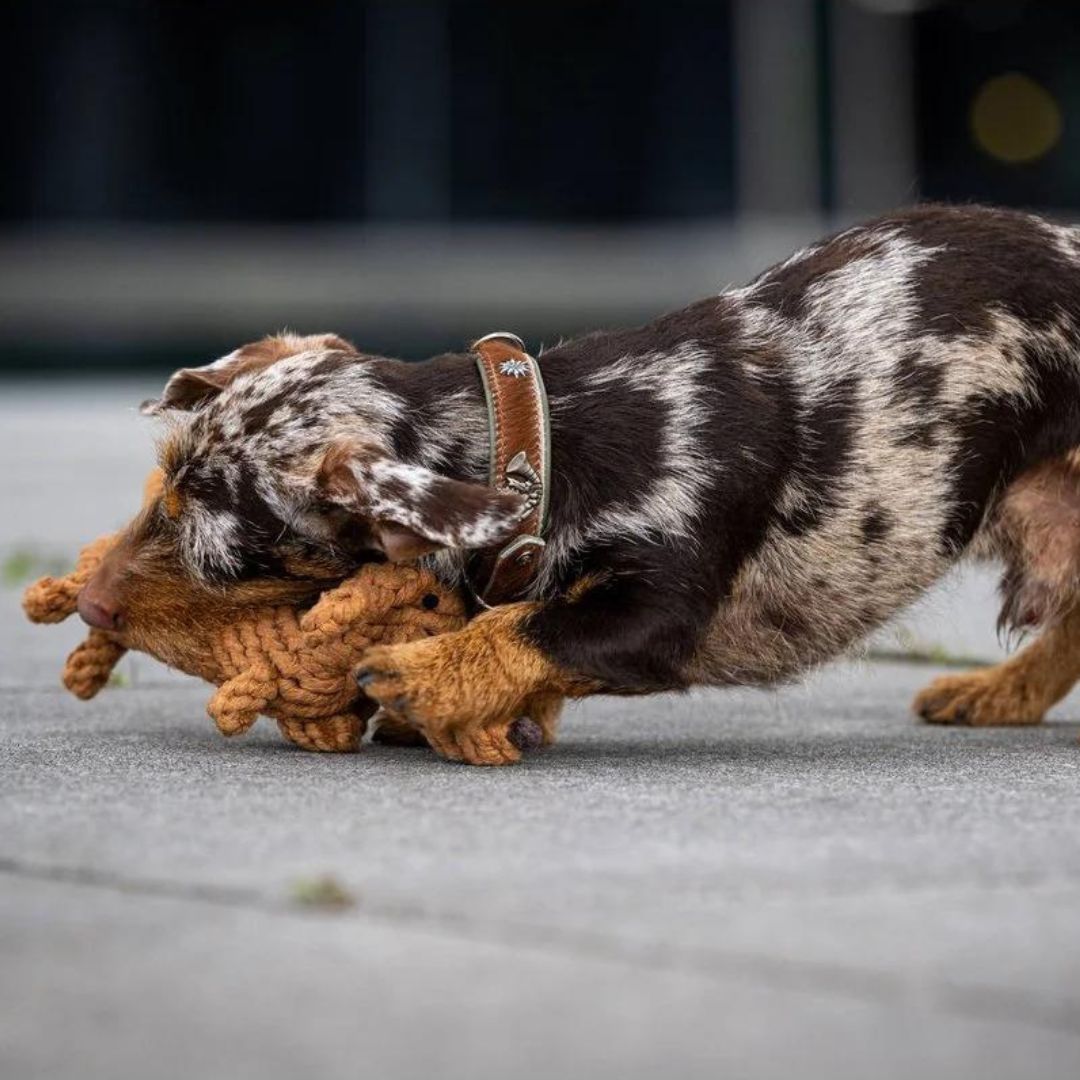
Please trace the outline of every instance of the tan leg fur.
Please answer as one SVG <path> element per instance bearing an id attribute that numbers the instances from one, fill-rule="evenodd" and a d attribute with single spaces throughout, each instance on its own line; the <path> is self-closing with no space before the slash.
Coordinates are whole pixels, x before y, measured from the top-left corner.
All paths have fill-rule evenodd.
<path id="1" fill-rule="evenodd" d="M 1080 607 L 1076 607 L 1046 629 L 1041 636 L 1015 656 L 989 669 L 939 677 L 916 696 L 912 707 L 926 722 L 980 726 L 1005 725 L 1026 725 L 1039 723 L 1050 708 L 1064 697 L 1080 677 Z"/>

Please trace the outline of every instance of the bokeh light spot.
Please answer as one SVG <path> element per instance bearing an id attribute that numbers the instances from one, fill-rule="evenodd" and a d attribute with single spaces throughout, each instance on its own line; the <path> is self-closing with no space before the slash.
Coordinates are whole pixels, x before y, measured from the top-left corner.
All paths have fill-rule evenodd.
<path id="1" fill-rule="evenodd" d="M 1008 73 L 989 80 L 979 90 L 974 99 L 971 112 L 971 124 L 975 141 L 984 152 L 1001 161 L 1011 164 L 1020 164 L 1034 161 L 1042 157 L 1056 145 L 1061 137 L 1063 122 L 1060 106 L 1051 93 L 1030 77 L 1019 73 Z"/>

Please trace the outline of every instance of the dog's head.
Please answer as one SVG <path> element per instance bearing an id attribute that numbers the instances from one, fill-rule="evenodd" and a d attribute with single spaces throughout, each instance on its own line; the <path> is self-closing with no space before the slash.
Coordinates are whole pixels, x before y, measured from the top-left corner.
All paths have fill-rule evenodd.
<path id="1" fill-rule="evenodd" d="M 147 652 L 183 670 L 198 670 L 217 631 L 235 623 L 255 608 L 284 606 L 306 608 L 315 602 L 324 590 L 338 585 L 354 568 L 343 559 L 295 541 L 287 552 L 284 547 L 277 570 L 257 577 L 210 581 L 192 572 L 178 556 L 178 538 L 169 518 L 161 472 L 157 469 L 146 486 L 142 510 L 117 536 L 78 596 L 77 609 L 84 622 L 111 632 L 126 647 Z"/>
<path id="2" fill-rule="evenodd" d="M 271 589 L 271 583 L 284 594 L 322 586 L 370 558 L 409 559 L 444 548 L 473 549 L 495 545 L 512 534 L 526 506 L 520 495 L 444 475 L 421 451 L 407 460 L 400 451 L 402 430 L 411 424 L 410 404 L 379 371 L 402 365 L 361 355 L 347 342 L 330 334 L 308 337 L 281 335 L 244 347 L 206 367 L 184 369 L 171 376 L 160 399 L 144 404 L 145 413 L 164 416 L 167 427 L 159 447 L 162 489 L 129 528 L 90 592 L 107 614 L 120 618 L 153 589 L 147 582 L 190 582 L 193 587 Z"/>

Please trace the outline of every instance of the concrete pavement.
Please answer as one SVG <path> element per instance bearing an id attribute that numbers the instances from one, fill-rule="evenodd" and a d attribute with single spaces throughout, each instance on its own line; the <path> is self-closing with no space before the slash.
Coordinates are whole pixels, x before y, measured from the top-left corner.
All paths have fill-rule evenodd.
<path id="1" fill-rule="evenodd" d="M 7 1077 L 539 1077 L 1076 1077 L 1080 1057 L 1080 697 L 1064 702 L 1045 727 L 1018 732 L 923 728 L 906 713 L 910 696 L 936 669 L 892 662 L 843 665 L 783 692 L 706 693 L 633 701 L 595 699 L 570 710 L 559 745 L 512 770 L 475 770 L 441 763 L 422 752 L 370 747 L 353 757 L 310 756 L 286 746 L 266 723 L 238 741 L 222 741 L 203 714 L 206 688 L 139 660 L 126 685 L 81 704 L 55 686 L 60 660 L 79 628 L 25 626 L 14 581 L 0 589 L 0 1075 Z M 115 390 L 78 399 L 30 391 L 0 404 L 0 448 L 10 465 L 0 484 L 0 555 L 59 556 L 125 517 L 148 461 L 145 436 Z M 991 601 L 977 577 L 932 600 L 925 628 L 956 652 L 985 646 L 944 634 L 932 608 L 974 616 Z"/>

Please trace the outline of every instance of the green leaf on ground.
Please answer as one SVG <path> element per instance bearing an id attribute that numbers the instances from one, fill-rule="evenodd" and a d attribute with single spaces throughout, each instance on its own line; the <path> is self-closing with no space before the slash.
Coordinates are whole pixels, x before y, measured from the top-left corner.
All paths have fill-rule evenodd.
<path id="1" fill-rule="evenodd" d="M 54 554 L 47 554 L 27 548 L 19 548 L 8 553 L 0 563 L 0 579 L 6 587 L 18 587 L 45 575 L 58 576 L 68 573 L 72 569 L 73 561 Z"/>
<path id="2" fill-rule="evenodd" d="M 868 660 L 873 660 L 947 667 L 952 668 L 979 668 L 991 666 L 994 662 L 985 658 L 952 653 L 941 646 L 933 645 L 925 648 L 914 648 L 905 650 L 871 649 L 866 654 Z"/>
<path id="3" fill-rule="evenodd" d="M 293 902 L 302 906 L 332 910 L 338 910 L 353 907 L 357 902 L 356 897 L 331 874 L 308 878 L 298 878 L 291 883 L 290 890 Z"/>

